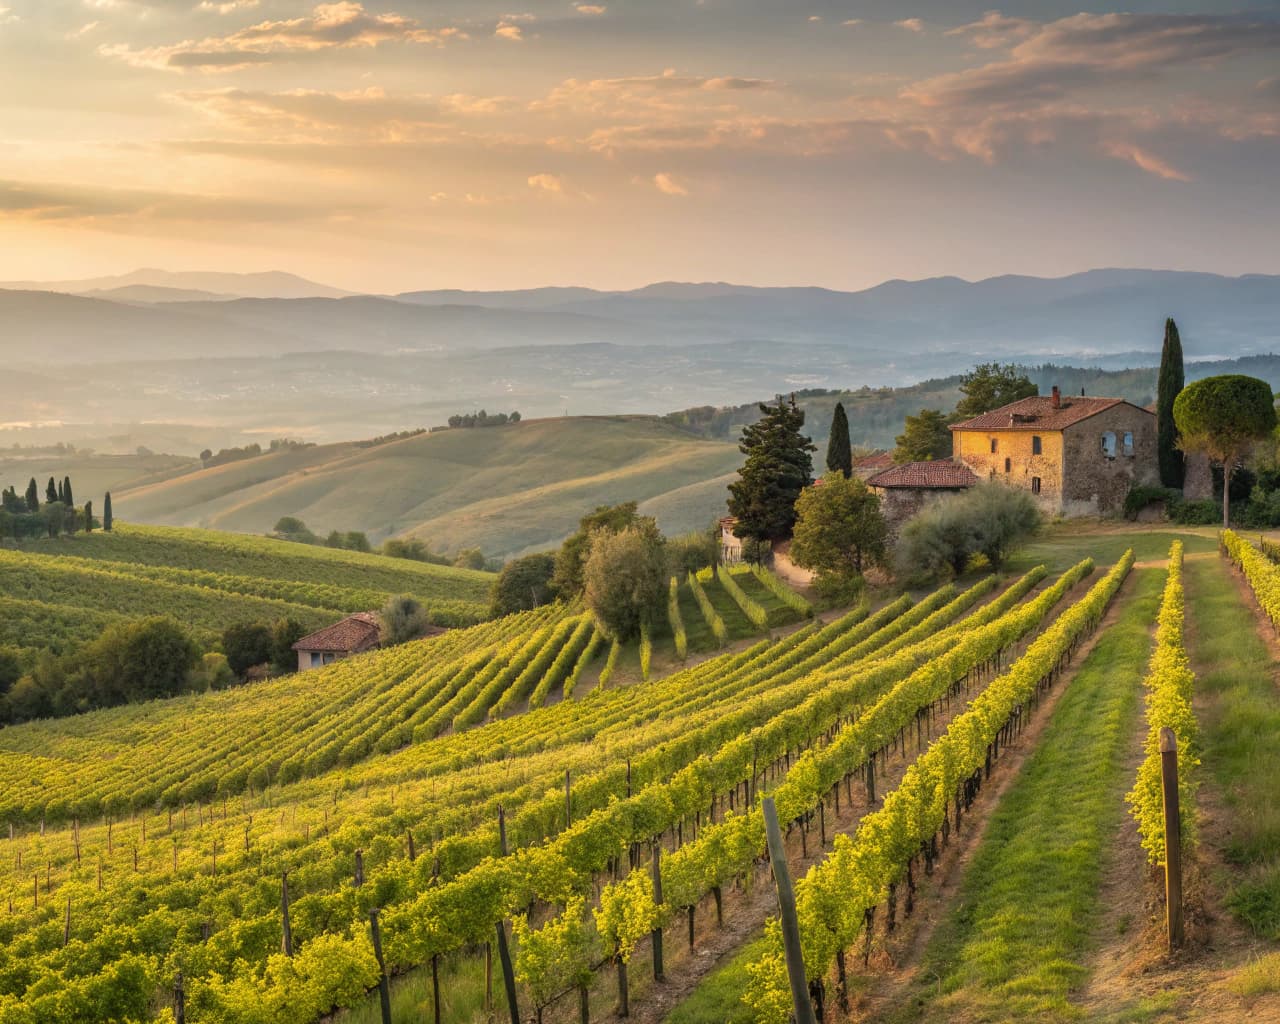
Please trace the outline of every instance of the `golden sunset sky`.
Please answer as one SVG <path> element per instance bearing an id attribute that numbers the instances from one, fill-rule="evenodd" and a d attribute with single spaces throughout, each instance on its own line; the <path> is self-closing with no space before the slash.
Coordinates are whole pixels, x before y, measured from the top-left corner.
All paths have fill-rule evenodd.
<path id="1" fill-rule="evenodd" d="M 0 279 L 85 277 L 134 269 L 290 270 L 348 288 L 383 292 L 428 287 L 496 288 L 560 284 L 629 287 L 664 278 L 859 288 L 892 277 L 1064 274 L 1097 265 L 1280 273 L 1280 5 L 1134 4 L 1131 13 L 1039 0 L 994 13 L 978 3 L 708 0 L 604 0 L 600 3 L 378 0 L 319 3 L 280 0 L 0 0 Z"/>

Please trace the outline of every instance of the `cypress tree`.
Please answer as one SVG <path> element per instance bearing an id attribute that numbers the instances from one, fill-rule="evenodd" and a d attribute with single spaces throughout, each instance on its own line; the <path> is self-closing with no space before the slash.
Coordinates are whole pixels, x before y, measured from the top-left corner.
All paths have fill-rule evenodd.
<path id="1" fill-rule="evenodd" d="M 852 475 L 852 455 L 847 416 L 842 403 L 838 402 L 835 406 L 832 425 L 826 456 L 826 466 L 829 471 L 840 471 L 846 479 Z"/>
<path id="2" fill-rule="evenodd" d="M 102 515 L 103 528 L 105 532 L 111 532 L 113 522 L 111 496 L 109 491 L 104 496 L 103 517 Z"/>
<path id="3" fill-rule="evenodd" d="M 739 537 L 765 541 L 782 539 L 789 536 L 796 521 L 795 503 L 803 489 L 812 482 L 812 451 L 816 450 L 810 439 L 799 432 L 806 417 L 792 398 L 789 404 L 780 397 L 776 405 L 760 404 L 763 419 L 743 429 L 740 451 L 747 456 L 737 481 L 730 484 L 729 512 L 739 520 L 735 530 Z"/>
<path id="4" fill-rule="evenodd" d="M 74 502 L 71 482 L 69 476 L 65 476 L 62 487 L 63 502 L 70 507 L 74 507 Z"/>
<path id="5" fill-rule="evenodd" d="M 1180 489 L 1184 486 L 1185 464 L 1183 452 L 1177 448 L 1178 434 L 1173 412 L 1175 399 L 1185 386 L 1183 355 L 1178 329 L 1173 319 L 1169 317 L 1166 322 L 1158 380 L 1157 411 L 1157 427 L 1158 463 L 1161 482 L 1165 487 Z"/>
<path id="6" fill-rule="evenodd" d="M 85 502 L 84 511 L 84 529 L 87 534 L 93 531 L 93 504 L 91 500 Z"/>
<path id="7" fill-rule="evenodd" d="M 46 489 L 46 503 L 50 504 L 62 501 L 62 496 L 53 476 L 51 476 L 48 481 Z"/>
<path id="8" fill-rule="evenodd" d="M 39 510 L 40 504 L 37 485 L 34 477 L 32 477 L 29 482 L 26 493 L 26 498 L 27 512 L 34 513 Z"/>

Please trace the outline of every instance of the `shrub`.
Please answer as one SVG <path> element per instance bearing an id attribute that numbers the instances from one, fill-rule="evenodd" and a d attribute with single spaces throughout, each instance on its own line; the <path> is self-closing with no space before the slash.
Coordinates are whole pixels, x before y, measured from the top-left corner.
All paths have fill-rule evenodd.
<path id="1" fill-rule="evenodd" d="M 430 618 L 425 608 L 411 595 L 398 595 L 389 599 L 380 612 L 379 617 L 381 624 L 383 642 L 388 645 L 394 645 L 415 639 L 422 635 L 430 624 Z"/>
<path id="2" fill-rule="evenodd" d="M 1171 514 L 1173 521 L 1181 525 L 1213 525 L 1220 522 L 1222 518 L 1222 508 L 1220 503 L 1210 499 L 1205 499 L 1199 501 L 1179 502 Z"/>
<path id="3" fill-rule="evenodd" d="M 1017 546 L 1033 536 L 1040 523 L 1040 514 L 1030 494 L 998 484 L 982 484 L 954 498 L 945 499 L 925 509 L 904 526 L 897 553 L 898 570 L 907 580 L 935 578 L 948 568 L 957 576 L 963 572 L 973 554 L 982 554 L 997 571 Z"/>
<path id="4" fill-rule="evenodd" d="M 627 641 L 639 635 L 642 623 L 660 614 L 667 589 L 668 579 L 663 540 L 655 525 L 643 524 L 616 532 L 597 532 L 593 534 L 584 573 L 586 603 L 607 633 L 620 640 Z"/>
<path id="5" fill-rule="evenodd" d="M 1151 485 L 1136 485 L 1131 488 L 1126 496 L 1123 511 L 1124 516 L 1130 520 L 1135 520 L 1144 509 L 1154 504 L 1161 503 L 1171 518 L 1176 507 L 1182 501 L 1180 492 L 1175 489 Z"/>

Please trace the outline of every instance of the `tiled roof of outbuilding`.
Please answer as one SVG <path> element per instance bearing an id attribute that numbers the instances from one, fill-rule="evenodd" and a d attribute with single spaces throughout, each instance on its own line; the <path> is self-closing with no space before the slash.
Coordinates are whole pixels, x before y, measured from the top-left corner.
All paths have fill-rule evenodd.
<path id="1" fill-rule="evenodd" d="M 979 480 L 964 464 L 948 459 L 936 460 L 901 464 L 874 475 L 867 480 L 868 486 L 880 488 L 948 489 L 966 488 L 976 484 Z"/>
<path id="2" fill-rule="evenodd" d="M 376 614 L 368 612 L 360 612 L 347 617 L 330 626 L 303 637 L 291 646 L 296 651 L 341 652 L 350 653 L 366 649 L 377 644 L 380 637 L 380 625 Z"/>

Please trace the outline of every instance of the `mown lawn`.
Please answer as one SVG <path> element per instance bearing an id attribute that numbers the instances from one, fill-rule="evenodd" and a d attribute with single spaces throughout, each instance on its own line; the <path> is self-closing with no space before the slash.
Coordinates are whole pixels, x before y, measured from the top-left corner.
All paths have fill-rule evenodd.
<path id="1" fill-rule="evenodd" d="M 1151 633 L 1165 576 L 1159 568 L 1135 570 L 1136 578 L 1120 597 L 1121 611 L 1074 676 L 1021 772 L 1001 800 L 961 882 L 958 898 L 926 948 L 917 984 L 893 1021 L 1003 1021 L 1075 1019 L 1078 1015 L 1068 999 L 1082 979 L 1107 843 L 1125 813 L 1124 794 L 1132 781 L 1124 770 L 1126 749 L 1141 710 L 1142 679 L 1151 650 Z M 1112 560 L 1107 550 L 1095 555 L 1101 565 Z M 1043 549 L 1031 562 L 1046 558 Z"/>

